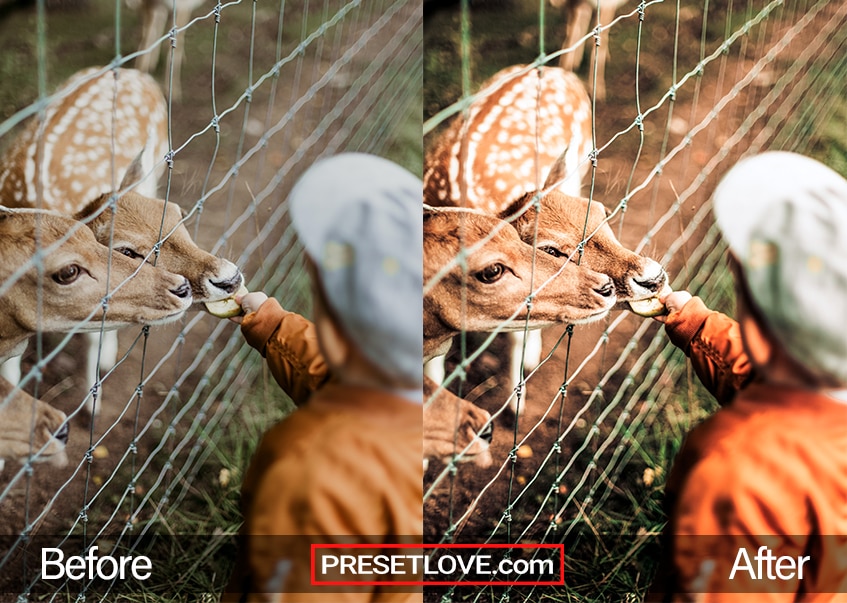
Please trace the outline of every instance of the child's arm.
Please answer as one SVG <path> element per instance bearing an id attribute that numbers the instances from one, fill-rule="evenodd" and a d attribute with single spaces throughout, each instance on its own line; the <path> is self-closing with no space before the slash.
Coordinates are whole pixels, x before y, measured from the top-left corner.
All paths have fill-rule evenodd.
<path id="1" fill-rule="evenodd" d="M 304 403 L 315 389 L 319 388 L 328 378 L 328 369 L 318 345 L 314 324 L 299 314 L 284 310 L 276 299 L 268 298 L 263 292 L 252 292 L 238 299 L 246 315 L 232 319 L 241 324 L 242 332 L 250 345 L 258 350 L 267 361 L 270 370 L 276 381 L 298 406 Z"/>
<path id="2" fill-rule="evenodd" d="M 699 297 L 692 297 L 687 291 L 676 291 L 663 299 L 670 314 L 655 318 L 664 323 L 670 340 L 690 358 L 695 372 L 701 381 L 716 398 L 721 405 L 728 403 L 739 389 L 743 388 L 753 377 L 752 365 L 743 346 L 738 323 L 724 314 L 708 309 Z"/>

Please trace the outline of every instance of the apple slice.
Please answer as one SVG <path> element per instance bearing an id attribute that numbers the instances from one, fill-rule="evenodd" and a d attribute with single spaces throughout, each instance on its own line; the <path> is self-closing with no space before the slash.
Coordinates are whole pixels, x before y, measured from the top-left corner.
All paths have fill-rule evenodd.
<path id="1" fill-rule="evenodd" d="M 215 316 L 221 318 L 229 318 L 240 315 L 243 312 L 240 304 L 235 299 L 236 296 L 244 296 L 250 292 L 243 284 L 238 291 L 231 297 L 216 301 L 208 302 L 204 302 L 206 311 Z"/>
<path id="2" fill-rule="evenodd" d="M 628 302 L 631 311 L 636 314 L 643 317 L 656 317 L 667 313 L 667 309 L 664 304 L 660 301 L 659 297 L 665 297 L 673 291 L 669 285 L 665 285 L 661 292 L 656 296 L 641 300 Z"/>

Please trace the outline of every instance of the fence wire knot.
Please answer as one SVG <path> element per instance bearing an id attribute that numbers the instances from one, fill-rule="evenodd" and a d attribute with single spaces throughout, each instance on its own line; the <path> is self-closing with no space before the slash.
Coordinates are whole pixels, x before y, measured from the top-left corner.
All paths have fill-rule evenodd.
<path id="1" fill-rule="evenodd" d="M 171 44 L 171 49 L 175 49 L 177 45 L 177 34 L 176 27 L 173 27 L 169 32 L 169 36 Z"/>
<path id="2" fill-rule="evenodd" d="M 167 164 L 169 170 L 174 168 L 173 167 L 174 157 L 175 154 L 173 150 L 170 150 L 164 157 L 165 160 Z"/>
<path id="3" fill-rule="evenodd" d="M 589 158 L 592 164 L 592 167 L 596 168 L 597 167 L 598 157 L 598 150 L 597 148 L 593 148 L 590 152 L 589 154 Z"/>
<path id="4" fill-rule="evenodd" d="M 599 25 L 595 27 L 593 31 L 593 35 L 595 40 L 595 46 L 598 47 L 601 45 L 601 33 L 602 29 L 600 25 Z"/>
<path id="5" fill-rule="evenodd" d="M 639 21 L 643 23 L 645 15 L 646 7 L 646 3 L 642 0 L 638 7 L 638 11 Z"/>
<path id="6" fill-rule="evenodd" d="M 221 17 L 221 13 L 222 5 L 219 3 L 215 6 L 214 11 L 215 19 L 215 23 L 220 23 Z"/>

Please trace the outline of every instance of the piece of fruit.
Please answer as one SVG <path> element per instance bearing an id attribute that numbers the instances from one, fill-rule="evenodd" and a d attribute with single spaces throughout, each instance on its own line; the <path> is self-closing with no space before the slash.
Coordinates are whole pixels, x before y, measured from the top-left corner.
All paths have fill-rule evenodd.
<path id="1" fill-rule="evenodd" d="M 232 297 L 212 302 L 204 302 L 206 311 L 215 316 L 221 318 L 229 318 L 240 315 L 243 312 L 240 304 L 235 299 L 236 296 L 243 296 L 250 292 L 243 284 L 238 291 Z"/>
<path id="2" fill-rule="evenodd" d="M 654 317 L 666 314 L 668 313 L 667 309 L 664 304 L 660 301 L 659 297 L 665 297 L 674 291 L 666 284 L 665 286 L 657 296 L 641 300 L 628 302 L 631 311 L 636 314 L 643 317 Z"/>

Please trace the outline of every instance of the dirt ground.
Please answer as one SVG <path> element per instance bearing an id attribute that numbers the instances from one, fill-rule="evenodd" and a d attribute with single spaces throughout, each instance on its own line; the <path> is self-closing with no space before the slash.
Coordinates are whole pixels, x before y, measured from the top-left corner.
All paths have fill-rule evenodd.
<path id="1" fill-rule="evenodd" d="M 650 183 L 630 199 L 624 216 L 612 223 L 623 244 L 664 262 L 675 288 L 687 288 L 698 279 L 705 294 L 712 293 L 719 276 L 688 260 L 711 226 L 709 216 L 698 228 L 691 223 L 707 201 L 720 175 L 750 147 L 815 150 L 814 129 L 807 140 L 778 140 L 773 132 L 772 115 L 795 108 L 787 91 L 802 85 L 807 66 L 781 94 L 778 83 L 812 38 L 815 27 L 807 28 L 735 94 L 731 90 L 797 19 L 793 12 L 776 13 L 745 40 L 703 67 L 702 77 L 691 77 L 678 89 L 674 103 L 660 101 L 673 82 L 675 52 L 678 78 L 694 69 L 701 57 L 701 40 L 705 40 L 703 56 L 712 54 L 724 38 L 727 5 L 712 5 L 705 36 L 701 6 L 684 6 L 679 16 L 679 48 L 674 48 L 675 8 L 661 5 L 648 7 L 639 42 L 637 15 L 629 16 L 611 30 L 611 56 L 606 73 L 608 99 L 595 105 L 596 143 L 601 150 L 593 183 L 593 197 L 611 208 L 642 182 Z M 641 476 L 645 466 L 638 454 L 617 480 L 587 466 L 600 443 L 611 435 L 612 447 L 598 458 L 608 461 L 611 451 L 625 443 L 616 426 L 623 403 L 604 413 L 621 388 L 631 398 L 633 382 L 624 382 L 638 354 L 630 354 L 617 370 L 614 364 L 632 347 L 640 354 L 660 331 L 655 323 L 633 338 L 646 319 L 614 312 L 607 322 L 579 327 L 556 348 L 564 328 L 543 330 L 544 351 L 553 355 L 527 382 L 524 413 L 516 424 L 508 410 L 495 419 L 494 466 L 483 470 L 470 463 L 459 464 L 454 478 L 441 464 L 431 465 L 426 477 L 427 487 L 440 479 L 425 502 L 425 532 L 428 542 L 514 542 L 518 533 L 524 542 L 559 541 L 562 535 L 546 534 L 552 520 L 565 525 L 580 514 L 588 531 L 604 528 L 591 525 L 592 514 L 631 509 L 651 495 Z M 535 59 L 538 45 L 537 2 L 472 3 L 471 20 L 471 62 L 475 86 L 502 67 Z M 459 98 L 459 7 L 440 7 L 428 11 L 425 21 L 425 119 Z M 505 389 L 505 336 L 500 336 L 474 364 L 461 391 L 492 414 L 501 409 L 510 392 Z M 633 416 L 640 409 L 661 428 L 669 389 L 690 390 L 690 375 L 677 382 L 660 372 L 653 387 L 632 409 Z M 574 462 L 559 486 L 558 505 L 573 493 L 574 499 L 557 518 L 553 514 L 561 508 L 542 502 L 554 480 L 553 461 L 545 461 L 558 437 L 576 416 L 580 417 L 563 441 L 558 467 Z M 557 49 L 564 29 L 562 16 L 547 6 L 547 53 Z M 612 490 L 604 508 L 592 507 L 591 496 L 595 486 Z M 648 239 L 644 236 L 668 210 L 672 218 Z M 632 379 L 636 386 L 658 357 L 655 353 Z M 639 112 L 658 105 L 643 119 L 643 133 L 634 124 Z M 598 344 L 606 329 L 620 317 L 621 322 L 604 343 Z M 748 125 L 743 122 L 755 109 L 762 109 L 763 118 Z M 702 119 L 707 125 L 686 143 L 686 137 Z M 732 24 L 737 27 L 746 8 L 736 6 Z M 567 378 L 570 382 L 564 403 L 557 394 Z M 461 358 L 454 346 L 447 374 Z M 433 589 L 426 598 L 436 602 L 445 589 Z M 663 156 L 669 158 L 658 176 L 652 173 Z M 819 28 L 833 12 L 824 10 L 816 24 Z M 583 194 L 588 196 L 592 182 L 583 180 Z M 669 258 L 665 256 L 673 243 L 681 245 Z M 574 371 L 587 357 L 588 362 L 574 379 Z M 471 337 L 470 352 L 483 340 Z M 579 72 L 585 78 L 588 69 L 584 64 Z M 635 11 L 634 2 L 621 10 Z"/>
<path id="2" fill-rule="evenodd" d="M 304 15 L 302 5 L 286 6 L 281 33 L 279 7 L 247 3 L 225 7 L 217 29 L 213 16 L 196 23 L 187 33 L 182 100 L 171 103 L 171 141 L 176 153 L 169 181 L 163 182 L 159 192 L 189 211 L 205 191 L 216 190 L 205 201 L 202 212 L 186 222 L 199 245 L 240 264 L 251 289 L 263 289 L 291 309 L 309 312 L 298 248 L 292 242 L 285 215 L 277 212 L 294 181 L 320 154 L 348 149 L 381 153 L 420 172 L 420 82 L 408 68 L 420 46 L 420 14 L 415 3 L 370 3 L 352 12 L 299 53 L 296 44 L 347 3 L 331 1 Z M 129 515 L 126 503 L 113 518 L 114 506 L 129 487 L 137 504 L 156 487 L 180 479 L 193 488 L 178 466 L 162 468 L 168 454 L 185 442 L 203 445 L 204 422 L 222 414 L 231 418 L 238 403 L 263 394 L 257 358 L 244 348 L 235 324 L 192 311 L 183 322 L 151 329 L 147 340 L 134 328 L 120 332 L 120 355 L 128 355 L 105 380 L 98 401 L 102 413 L 93 424 L 79 408 L 89 387 L 80 376 L 86 351 L 81 337 L 75 337 L 51 362 L 41 384 L 27 389 L 69 414 L 76 413 L 70 424 L 69 467 L 35 466 L 32 476 L 18 475 L 21 466 L 9 462 L 0 477 L 0 533 L 14 536 L 26 528 L 37 534 L 65 534 L 76 521 L 74 532 L 121 531 Z M 110 61 L 115 48 L 114 3 L 93 1 L 49 7 L 46 52 L 49 90 L 78 69 Z M 0 98 L 0 122 L 32 102 L 36 94 L 36 9 L 29 5 L 4 5 L 0 21 L 0 70 L 5 81 Z M 124 8 L 120 43 L 124 56 L 135 50 L 139 34 L 138 14 Z M 279 76 L 256 85 L 250 101 L 237 103 L 250 81 L 255 82 L 282 58 Z M 262 145 L 259 138 L 277 122 L 285 126 Z M 25 371 L 38 359 L 32 345 L 25 356 Z M 46 351 L 59 344 L 63 337 L 45 336 Z M 140 475 L 134 488 L 129 483 L 132 466 Z M 156 78 L 167 81 L 161 58 Z M 134 396 L 143 376 L 143 398 Z M 142 519 L 158 504 L 154 496 Z M 16 130 L 0 139 L 1 150 Z M 218 132 L 211 120 L 218 111 Z M 230 171 L 242 157 L 237 174 Z M 134 439 L 137 453 L 128 452 Z M 214 7 L 204 5 L 203 16 Z M 381 16 L 385 24 L 373 27 Z"/>

